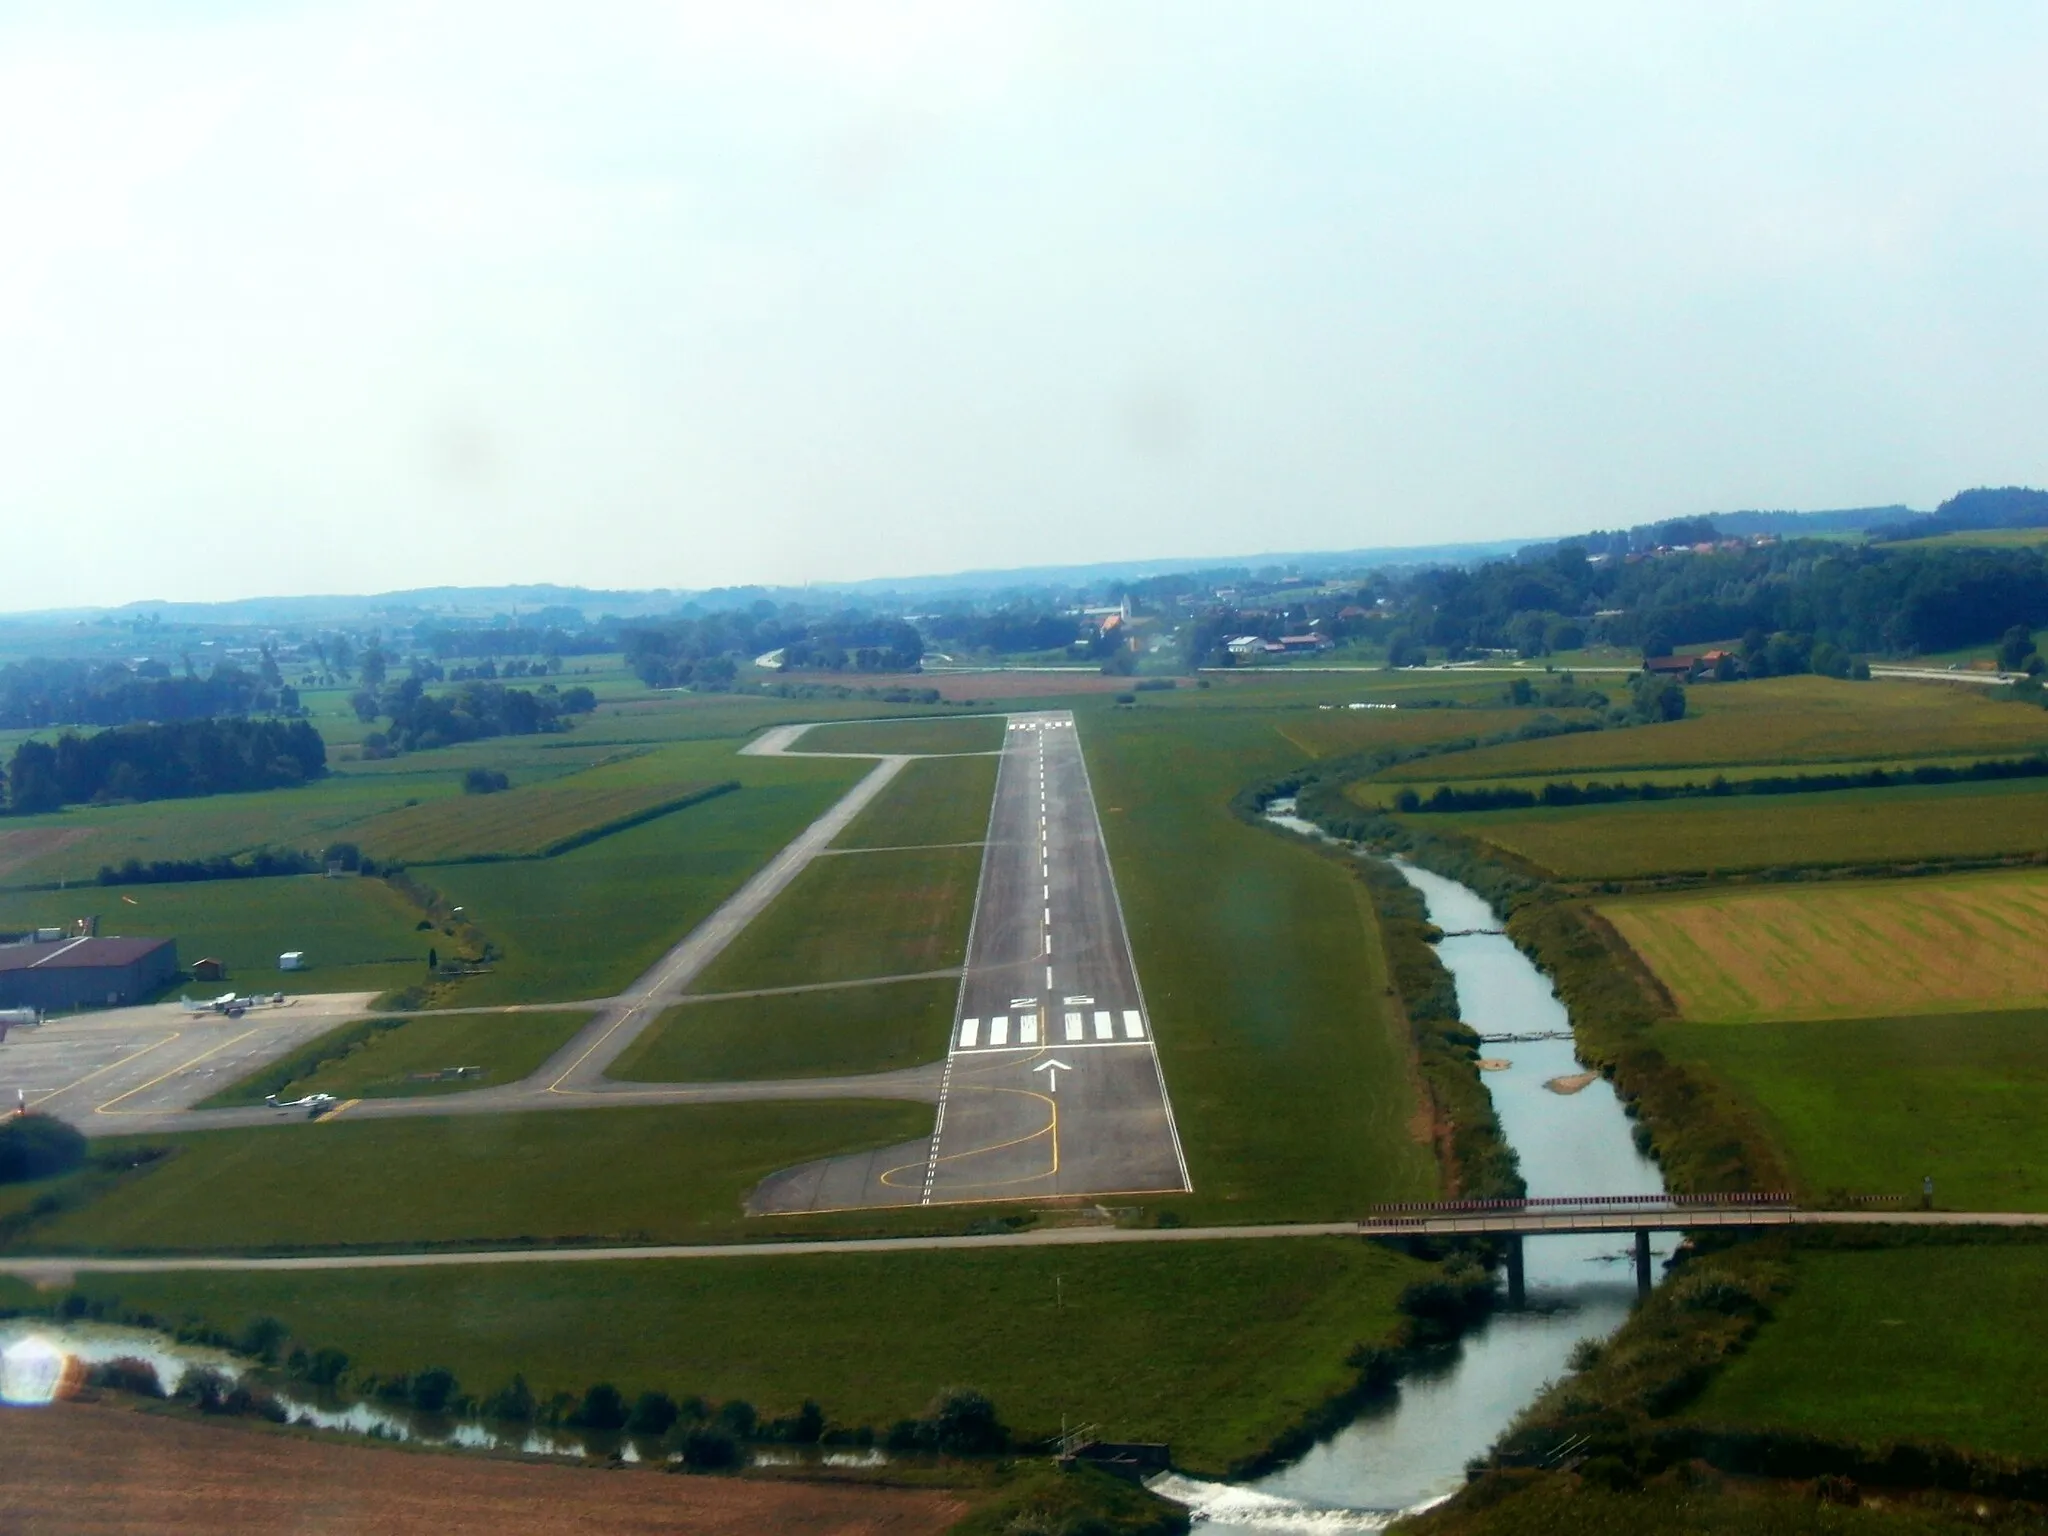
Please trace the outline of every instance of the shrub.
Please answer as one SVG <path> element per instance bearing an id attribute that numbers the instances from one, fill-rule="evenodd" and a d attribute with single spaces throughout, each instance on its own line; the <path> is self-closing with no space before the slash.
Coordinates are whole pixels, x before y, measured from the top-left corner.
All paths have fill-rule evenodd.
<path id="1" fill-rule="evenodd" d="M 733 1435 L 723 1429 L 709 1425 L 692 1425 L 681 1435 L 677 1449 L 681 1466 L 688 1472 L 706 1472 L 732 1469 L 740 1464 L 741 1456 L 738 1442 Z"/>
<path id="2" fill-rule="evenodd" d="M 751 1404 L 743 1400 L 729 1400 L 718 1407 L 715 1418 L 718 1426 L 738 1439 L 750 1439 L 754 1436 L 758 1421 L 757 1412 Z"/>
<path id="3" fill-rule="evenodd" d="M 933 1447 L 948 1455 L 987 1454 L 1005 1449 L 1009 1442 L 1009 1431 L 1000 1423 L 993 1402 L 979 1390 L 955 1387 L 944 1390 L 935 1398 L 927 1413 Z"/>
<path id="4" fill-rule="evenodd" d="M 73 1127 L 53 1117 L 39 1114 L 20 1114 L 0 1124 L 0 1184 L 44 1178 L 71 1171 L 83 1164 L 87 1151 L 87 1139 Z"/>
<path id="5" fill-rule="evenodd" d="M 503 771 L 477 766 L 469 769 L 463 774 L 462 785 L 464 794 L 479 795 L 506 791 L 510 786 L 508 777 Z"/>

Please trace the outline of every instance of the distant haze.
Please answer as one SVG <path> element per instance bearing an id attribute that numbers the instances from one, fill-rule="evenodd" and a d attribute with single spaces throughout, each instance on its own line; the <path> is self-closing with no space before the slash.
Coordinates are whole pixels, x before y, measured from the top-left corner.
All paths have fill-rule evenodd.
<path id="1" fill-rule="evenodd" d="M 1350 549 L 1539 536 L 1734 507 L 1930 506 L 1962 486 L 2047 482 L 2048 6 L 1550 5 L 794 3 L 742 5 L 67 0 L 0 9 L 0 611 L 131 601 L 532 582 L 683 589 L 1280 549 Z"/>

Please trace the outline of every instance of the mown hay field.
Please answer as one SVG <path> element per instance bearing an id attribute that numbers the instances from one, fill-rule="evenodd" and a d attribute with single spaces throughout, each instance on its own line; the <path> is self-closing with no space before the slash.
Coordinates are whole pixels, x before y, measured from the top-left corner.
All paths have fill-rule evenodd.
<path id="1" fill-rule="evenodd" d="M 835 841 L 834 847 L 851 849 L 900 847 L 982 841 L 987 829 L 1000 760 L 996 755 L 934 758 L 910 763 Z"/>
<path id="2" fill-rule="evenodd" d="M 1832 1191 L 1897 1195 L 1917 1201 L 1924 1176 L 1935 1177 L 1937 1203 L 1953 1210 L 2048 1210 L 2048 1012 L 2033 1009 L 1864 1019 L 1747 1024 L 1662 1024 L 1653 1036 L 1659 1049 L 1700 1077 L 1724 1085 L 1780 1153 L 1802 1198 L 1824 1203 Z"/>
<path id="3" fill-rule="evenodd" d="M 803 733 L 789 749 L 799 753 L 934 754 L 997 752 L 1005 746 L 1006 716 L 993 714 L 954 717 L 915 718 L 898 721 L 860 721 L 819 725 Z"/>
<path id="4" fill-rule="evenodd" d="M 1515 811 L 1417 816 L 1414 822 L 1426 830 L 1456 830 L 1498 847 L 1564 879 L 1624 879 L 1671 873 L 1707 873 L 1811 867 L 1841 867 L 2037 855 L 2048 851 L 2048 790 L 2038 781 L 2003 782 Z"/>
<path id="5" fill-rule="evenodd" d="M 2048 941 L 2048 876 L 2028 872 L 1879 882 L 1764 887 L 1603 903 L 1600 911 L 1658 977 L 1688 1019 L 1720 1022 L 1861 1017 L 2048 1002 L 2048 969 L 2040 960 Z"/>
<path id="6" fill-rule="evenodd" d="M 451 797 L 385 812 L 360 825 L 354 839 L 376 857 L 420 864 L 455 862 L 491 857 L 539 857 L 581 837 L 692 803 L 714 787 L 706 783 L 585 782 L 582 775 L 567 781 L 517 788 L 494 794 Z"/>
<path id="7" fill-rule="evenodd" d="M 2048 711 L 1997 697 L 1980 688 L 1912 682 L 1850 682 L 1818 677 L 1792 677 L 1688 688 L 1689 715 L 1680 721 L 1515 743 L 1395 767 L 1380 777 L 1397 782 L 1613 774 L 1618 770 L 1859 761 L 1905 758 L 2014 755 L 2048 747 Z"/>

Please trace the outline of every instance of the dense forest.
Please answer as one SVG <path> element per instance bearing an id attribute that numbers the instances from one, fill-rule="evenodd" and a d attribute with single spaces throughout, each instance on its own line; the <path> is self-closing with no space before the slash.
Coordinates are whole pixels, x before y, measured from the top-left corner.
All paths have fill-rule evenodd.
<path id="1" fill-rule="evenodd" d="M 620 643 L 630 666 L 649 687 L 688 686 L 707 691 L 732 685 L 739 661 L 781 650 L 786 668 L 799 671 L 915 672 L 925 647 L 918 630 L 903 619 L 850 611 L 819 619 L 763 601 L 746 610 L 673 620 L 623 630 Z"/>
<path id="2" fill-rule="evenodd" d="M 224 661 L 203 678 L 190 671 L 178 677 L 162 662 L 145 661 L 134 665 L 34 658 L 0 667 L 0 728 L 31 729 L 63 724 L 113 726 L 137 722 L 192 720 L 213 716 L 296 711 L 298 694 L 284 683 L 267 651 L 256 674 Z"/>
<path id="3" fill-rule="evenodd" d="M 26 740 L 17 746 L 7 771 L 8 808 L 19 815 L 54 810 L 65 804 L 119 800 L 150 800 L 268 789 L 299 784 L 326 773 L 326 745 L 317 731 L 305 721 L 211 719 L 116 727 L 87 736 L 66 732 L 53 743 Z"/>

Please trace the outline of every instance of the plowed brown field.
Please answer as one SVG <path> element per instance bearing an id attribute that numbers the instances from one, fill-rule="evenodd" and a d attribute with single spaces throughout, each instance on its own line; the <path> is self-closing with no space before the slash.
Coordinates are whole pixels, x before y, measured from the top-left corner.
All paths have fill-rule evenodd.
<path id="1" fill-rule="evenodd" d="M 528 1532 L 684 1533 L 688 1536 L 729 1536 L 758 1532 L 915 1536 L 942 1532 L 966 1513 L 964 1503 L 942 1492 L 758 1480 L 672 1476 L 645 1469 L 611 1470 L 399 1450 L 318 1440 L 241 1425 L 194 1422 L 107 1402 L 61 1404 L 49 1409 L 0 1409 L 0 1531 L 9 1536 L 127 1536 L 131 1533 L 376 1533 L 380 1536 L 520 1536 Z"/>

